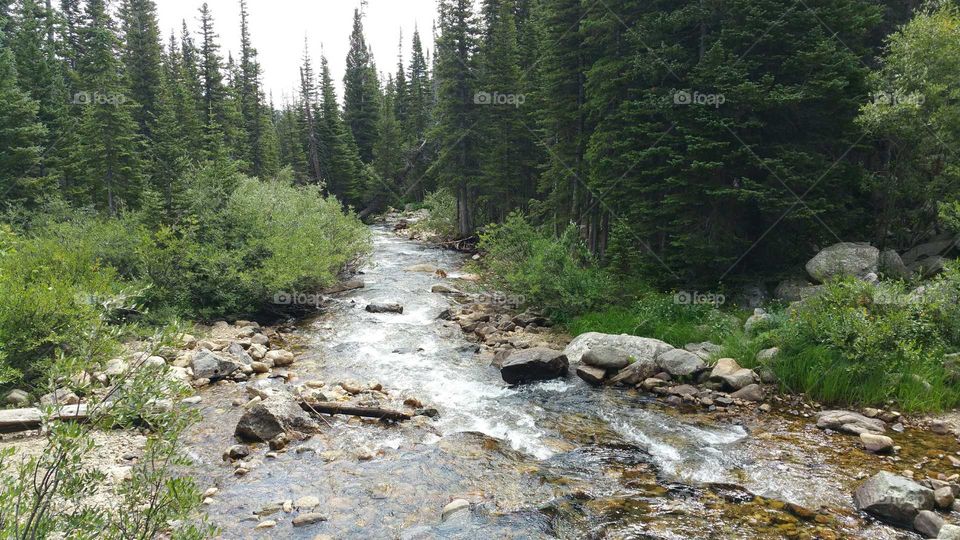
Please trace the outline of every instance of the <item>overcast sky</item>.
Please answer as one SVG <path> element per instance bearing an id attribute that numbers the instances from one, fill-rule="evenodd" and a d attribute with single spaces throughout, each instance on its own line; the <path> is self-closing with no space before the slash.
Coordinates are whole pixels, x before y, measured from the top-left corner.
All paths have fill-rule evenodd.
<path id="1" fill-rule="evenodd" d="M 252 40 L 258 52 L 263 69 L 265 90 L 272 91 L 277 106 L 293 92 L 299 76 L 298 70 L 303 53 L 305 36 L 309 39 L 310 51 L 319 75 L 319 61 L 322 47 L 328 59 L 341 101 L 343 96 L 342 81 L 354 9 L 360 6 L 360 0 L 248 0 Z M 368 0 L 364 24 L 365 36 L 374 53 L 378 70 L 396 72 L 398 44 L 403 29 L 404 65 L 408 64 L 412 36 L 415 25 L 419 28 L 424 48 L 433 51 L 432 25 L 436 16 L 436 0 Z M 228 50 L 233 51 L 236 59 L 239 46 L 239 0 L 206 0 L 214 17 L 215 25 L 224 58 Z M 156 0 L 162 33 L 166 42 L 172 28 L 179 37 L 181 20 L 185 20 L 193 33 L 199 33 L 198 9 L 204 0 Z"/>

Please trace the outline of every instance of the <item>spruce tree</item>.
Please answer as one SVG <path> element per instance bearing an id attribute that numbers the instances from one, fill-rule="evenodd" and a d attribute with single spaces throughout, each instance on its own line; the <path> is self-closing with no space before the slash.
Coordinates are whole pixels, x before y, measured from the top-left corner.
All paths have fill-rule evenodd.
<path id="1" fill-rule="evenodd" d="M 344 120 L 349 128 L 358 147 L 361 159 L 368 164 L 373 158 L 373 146 L 376 140 L 376 129 L 379 116 L 379 85 L 375 66 L 363 33 L 362 13 L 359 9 L 354 12 L 353 30 L 350 37 L 350 47 L 346 60 L 346 69 L 344 77 Z"/>
<path id="2" fill-rule="evenodd" d="M 5 31 L 0 30 L 0 200 L 11 202 L 35 199 L 40 193 L 30 180 L 36 173 L 35 167 L 39 161 L 41 146 L 46 134 L 45 129 L 36 116 L 40 105 L 19 87 L 15 59 L 7 44 L 8 37 Z M 0 16 L 0 28 L 6 27 L 6 19 Z"/>
<path id="3" fill-rule="evenodd" d="M 360 204 L 364 167 L 356 144 L 350 131 L 340 115 L 340 109 L 326 57 L 321 56 L 321 114 L 317 122 L 318 138 L 321 157 L 321 167 L 328 192 L 335 195 L 342 201 L 348 204 Z"/>
<path id="4" fill-rule="evenodd" d="M 158 114 L 158 94 L 161 88 L 161 67 L 162 47 L 155 3 L 151 0 L 123 0 L 120 7 L 120 15 L 123 40 L 122 55 L 131 99 L 134 103 L 134 119 L 138 123 L 140 134 L 149 140 Z"/>

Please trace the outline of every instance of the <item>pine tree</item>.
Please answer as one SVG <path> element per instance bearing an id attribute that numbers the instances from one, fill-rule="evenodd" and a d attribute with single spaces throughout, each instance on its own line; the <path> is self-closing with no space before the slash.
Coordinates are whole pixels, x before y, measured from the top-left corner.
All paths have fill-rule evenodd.
<path id="1" fill-rule="evenodd" d="M 29 94 L 19 89 L 15 59 L 7 44 L 6 31 L 0 30 L 0 200 L 11 202 L 34 198 L 40 194 L 30 180 L 35 173 L 35 166 L 39 161 L 41 149 L 40 145 L 46 134 L 44 126 L 37 119 L 38 103 L 30 98 Z M 0 28 L 6 28 L 6 19 L 0 14 Z"/>
<path id="2" fill-rule="evenodd" d="M 321 114 L 317 122 L 318 138 L 320 150 L 321 167 L 328 192 L 335 195 L 347 204 L 360 204 L 364 168 L 357 146 L 349 129 L 341 117 L 336 94 L 326 57 L 321 57 Z"/>
<path id="3" fill-rule="evenodd" d="M 223 61 L 219 54 L 219 46 L 213 26 L 213 19 L 208 4 L 204 2 L 200 9 L 201 35 L 201 44 L 197 62 L 201 86 L 202 108 L 204 123 L 204 148 L 210 158 L 221 156 L 230 155 L 233 149 L 227 144 L 228 117 L 227 106 L 227 92 L 222 71 Z M 189 55 L 184 54 L 186 62 Z"/>
<path id="4" fill-rule="evenodd" d="M 300 108 L 300 104 L 287 103 L 279 113 L 276 123 L 280 162 L 283 166 L 288 167 L 292 170 L 294 177 L 298 182 L 307 183 L 311 178 L 308 168 L 307 154 L 304 149 L 302 136 L 304 132 L 298 111 Z"/>
<path id="5" fill-rule="evenodd" d="M 359 150 L 361 159 L 368 164 L 373 158 L 373 146 L 376 140 L 376 127 L 379 117 L 379 85 L 373 59 L 364 37 L 361 11 L 357 9 L 354 14 L 353 30 L 350 39 L 350 47 L 346 60 L 346 70 L 344 78 L 344 120 L 351 131 Z"/>
<path id="6" fill-rule="evenodd" d="M 265 177 L 276 174 L 278 170 L 278 152 L 276 135 L 271 112 L 264 105 L 264 96 L 261 86 L 261 70 L 256 51 L 252 44 L 249 28 L 249 17 L 246 1 L 240 0 L 241 18 L 241 49 L 239 95 L 239 101 L 244 127 L 248 138 L 246 144 L 249 154 L 247 158 L 251 165 L 252 174 Z"/>
<path id="7" fill-rule="evenodd" d="M 104 0 L 89 0 L 86 9 L 86 26 L 80 29 L 84 53 L 79 60 L 80 83 L 85 90 L 76 106 L 82 109 L 80 121 L 76 161 L 81 164 L 85 182 L 84 188 L 91 202 L 115 214 L 124 206 L 135 207 L 143 187 L 142 170 L 139 155 L 142 147 L 132 115 L 132 102 L 128 99 L 122 74 L 113 22 L 107 12 Z"/>
<path id="8" fill-rule="evenodd" d="M 448 187 L 456 196 L 458 212 L 457 222 L 458 234 L 462 236 L 470 236 L 475 228 L 476 179 L 478 175 L 478 142 L 474 131 L 478 109 L 474 103 L 476 86 L 474 68 L 477 28 L 471 0 L 441 0 L 440 5 L 440 34 L 436 42 L 436 64 L 435 75 L 437 82 L 436 124 L 432 136 L 438 149 L 439 155 L 431 167 L 431 172 L 440 186 Z"/>
<path id="9" fill-rule="evenodd" d="M 123 0 L 120 8 L 123 42 L 122 56 L 131 99 L 134 103 L 134 119 L 139 124 L 139 133 L 149 141 L 158 115 L 158 96 L 161 86 L 161 67 L 162 47 L 155 3 L 151 0 Z"/>
<path id="10" fill-rule="evenodd" d="M 418 31 L 415 29 L 412 40 L 411 57 L 407 79 L 408 93 L 408 105 L 407 122 L 404 126 L 406 138 L 418 144 L 423 140 L 428 129 L 430 119 L 432 100 L 432 87 L 428 70 L 428 64 L 424 56 L 421 39 Z"/>
<path id="11" fill-rule="evenodd" d="M 381 116 L 378 126 L 378 139 L 374 147 L 374 158 L 373 165 L 376 172 L 383 184 L 367 186 L 366 201 L 396 192 L 396 188 L 387 189 L 386 185 L 397 186 L 399 178 L 404 166 L 402 136 L 399 121 L 396 114 L 396 101 L 399 97 L 399 86 L 391 78 L 388 82 L 380 108 Z"/>
<path id="12" fill-rule="evenodd" d="M 312 182 L 320 184 L 323 176 L 323 171 L 321 167 L 321 151 L 319 139 L 319 114 L 316 83 L 309 51 L 309 47 L 305 40 L 303 63 L 300 72 L 300 93 L 299 100 L 301 111 L 299 116 L 302 133 L 302 140 L 305 147 L 308 176 Z"/>

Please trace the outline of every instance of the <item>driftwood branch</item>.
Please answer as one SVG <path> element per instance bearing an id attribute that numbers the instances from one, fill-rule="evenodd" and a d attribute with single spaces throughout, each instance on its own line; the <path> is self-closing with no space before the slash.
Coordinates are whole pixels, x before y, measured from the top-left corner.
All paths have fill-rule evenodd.
<path id="1" fill-rule="evenodd" d="M 411 419 L 413 415 L 402 411 L 370 407 L 365 407 L 342 404 L 333 402 L 310 402 L 304 401 L 299 404 L 305 411 L 320 414 L 329 414 L 333 415 L 338 414 L 401 421 Z"/>

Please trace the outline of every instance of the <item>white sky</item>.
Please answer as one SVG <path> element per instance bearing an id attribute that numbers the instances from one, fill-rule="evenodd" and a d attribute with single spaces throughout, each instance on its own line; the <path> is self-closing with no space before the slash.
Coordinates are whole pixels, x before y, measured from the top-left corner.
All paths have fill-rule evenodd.
<path id="1" fill-rule="evenodd" d="M 341 102 L 343 97 L 342 82 L 354 8 L 360 7 L 360 0 L 248 0 L 252 39 L 262 65 L 265 92 L 272 92 L 277 106 L 281 106 L 285 96 L 290 96 L 298 83 L 300 65 L 303 54 L 305 35 L 309 40 L 310 50 L 318 77 L 321 45 L 328 59 Z M 368 45 L 372 47 L 379 71 L 395 73 L 399 40 L 402 28 L 405 67 L 409 64 L 410 45 L 415 24 L 419 29 L 424 48 L 433 54 L 432 26 L 437 12 L 436 0 L 368 0 L 363 28 Z M 238 58 L 240 33 L 239 0 L 207 0 L 213 16 L 224 60 L 229 49 Z M 173 28 L 179 37 L 181 22 L 184 18 L 194 35 L 199 32 L 199 8 L 204 0 L 156 0 L 161 30 L 165 45 Z"/>

